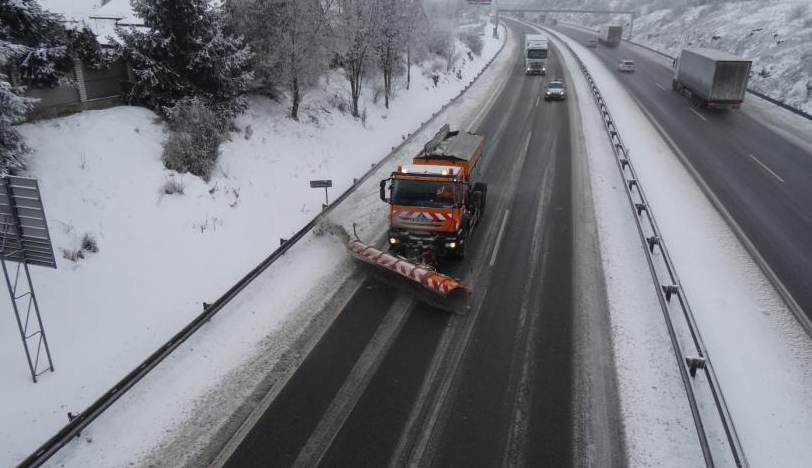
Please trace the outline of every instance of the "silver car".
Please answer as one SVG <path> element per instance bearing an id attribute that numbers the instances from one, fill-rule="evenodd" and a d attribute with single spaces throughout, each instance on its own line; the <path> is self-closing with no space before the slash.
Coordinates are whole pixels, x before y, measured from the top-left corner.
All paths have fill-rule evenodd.
<path id="1" fill-rule="evenodd" d="M 630 60 L 624 60 L 619 63 L 618 67 L 618 71 L 622 72 L 633 73 L 634 73 L 635 69 L 635 66 L 634 61 Z"/>
<path id="2" fill-rule="evenodd" d="M 546 85 L 545 90 L 544 97 L 545 101 L 554 100 L 564 100 L 566 97 L 566 87 L 564 84 L 563 80 L 557 79 L 551 81 Z"/>

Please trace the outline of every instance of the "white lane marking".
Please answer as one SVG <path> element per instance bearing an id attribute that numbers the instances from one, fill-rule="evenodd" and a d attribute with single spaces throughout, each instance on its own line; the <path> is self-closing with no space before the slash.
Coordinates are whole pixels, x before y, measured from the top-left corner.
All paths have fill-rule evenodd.
<path id="1" fill-rule="evenodd" d="M 320 421 L 292 464 L 292 468 L 305 468 L 318 466 L 338 433 L 354 408 L 405 324 L 414 300 L 404 294 L 400 294 L 391 305 L 384 318 L 350 372 Z"/>
<path id="2" fill-rule="evenodd" d="M 698 116 L 704 121 L 707 121 L 707 119 L 700 113 L 691 107 L 688 107 L 688 109 Z"/>
<path id="3" fill-rule="evenodd" d="M 486 112 L 491 109 L 496 99 L 501 93 L 504 88 L 509 81 L 508 76 L 506 76 L 490 96 L 486 103 L 479 112 L 476 116 L 470 123 L 466 131 L 471 133 L 477 124 L 478 125 L 480 120 Z"/>
<path id="4" fill-rule="evenodd" d="M 785 180 L 778 175 L 765 164 L 752 154 L 748 154 L 749 157 L 757 163 L 768 172 L 782 183 L 785 183 Z"/>
<path id="5" fill-rule="evenodd" d="M 538 107 L 539 104 L 540 96 L 539 97 L 538 95 L 535 103 L 535 107 Z"/>
<path id="6" fill-rule="evenodd" d="M 522 148 L 522 152 L 519 154 L 526 155 L 527 151 L 529 147 L 529 143 L 531 138 L 532 132 L 529 132 L 526 138 Z"/>
<path id="7" fill-rule="evenodd" d="M 656 82 L 655 81 L 655 85 L 661 89 L 665 91 L 666 89 L 665 87 L 660 84 Z"/>
<path id="8" fill-rule="evenodd" d="M 494 266 L 497 255 L 506 224 L 510 211 L 511 210 L 506 210 L 503 219 L 500 229 L 498 233 L 494 248 L 489 264 L 490 268 Z"/>

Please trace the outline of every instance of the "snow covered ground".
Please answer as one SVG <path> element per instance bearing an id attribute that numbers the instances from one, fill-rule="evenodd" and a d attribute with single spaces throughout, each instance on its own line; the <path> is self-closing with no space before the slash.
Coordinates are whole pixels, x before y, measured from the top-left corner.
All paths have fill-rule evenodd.
<path id="1" fill-rule="evenodd" d="M 58 270 L 32 269 L 56 370 L 31 384 L 12 314 L 0 315 L 0 360 L 3 364 L 3 384 L 0 388 L 0 467 L 20 461 L 67 422 L 66 413 L 81 411 L 201 311 L 203 302 L 211 302 L 320 210 L 325 192 L 308 188 L 310 179 L 332 179 L 331 199 L 347 187 L 470 82 L 502 45 L 487 33 L 483 55 L 470 60 L 464 52 L 452 73 L 442 74 L 437 88 L 419 66 L 413 67 L 411 90 L 399 89 L 389 111 L 373 101 L 372 90 L 363 96 L 368 116 L 365 123 L 337 110 L 336 104 L 347 100 L 346 81 L 335 74 L 306 96 L 298 123 L 286 118 L 287 106 L 256 96 L 247 113 L 236 120 L 237 130 L 223 146 L 218 167 L 209 183 L 163 169 L 160 158 L 165 129 L 153 113 L 137 107 L 121 107 L 20 126 L 20 130 L 34 151 L 28 158 L 29 175 L 39 178 L 59 265 Z M 313 286 L 323 279 L 328 292 L 344 274 L 334 271 L 349 268 L 342 246 L 330 237 L 309 236 L 301 244 L 299 257 L 289 254 L 213 321 L 232 316 L 226 328 L 216 326 L 172 357 L 171 372 L 157 370 L 151 385 L 138 386 L 85 434 L 84 441 L 106 441 L 70 448 L 78 452 L 58 455 L 66 466 L 122 466 L 132 461 L 134 454 L 150 452 L 164 435 L 183 422 L 223 376 L 251 363 L 269 363 L 257 357 L 256 349 L 282 349 L 304 325 L 306 315 L 326 293 Z M 482 79 L 454 109 L 452 123 L 466 118 L 498 78 Z M 97 239 L 99 251 L 74 262 L 63 258 L 63 252 L 75 250 L 85 233 Z M 158 411 L 143 413 L 129 403 L 153 400 L 159 393 Z M 166 194 L 163 189 L 169 180 L 184 189 L 182 194 Z M 236 401 L 251 389 L 239 384 L 228 396 Z M 372 195 L 357 204 L 373 210 Z"/>
<path id="2" fill-rule="evenodd" d="M 632 158 L 691 304 L 751 466 L 806 467 L 812 455 L 812 358 L 812 343 L 800 325 L 677 158 L 659 136 L 612 70 L 607 69 L 593 53 L 570 39 L 566 39 L 589 68 L 633 154 L 647 156 Z M 582 80 L 574 79 L 584 114 L 585 139 L 590 155 L 594 192 L 611 308 L 614 346 L 616 354 L 630 466 L 699 466 L 698 461 L 687 452 L 691 443 L 692 424 L 674 399 L 682 389 L 665 354 L 670 353 L 661 313 L 651 299 L 632 300 L 644 292 L 635 287 L 633 264 L 645 269 L 641 252 L 626 243 L 631 223 L 625 232 L 616 225 L 629 215 L 624 215 L 616 199 L 625 195 L 617 186 L 622 183 L 608 148 L 599 146 L 606 141 L 601 120 L 587 114 L 594 106 Z"/>
<path id="3" fill-rule="evenodd" d="M 708 2 L 701 6 L 688 7 L 679 2 L 673 2 L 674 7 L 665 9 L 642 8 L 642 13 L 635 16 L 632 40 L 674 56 L 685 46 L 710 47 L 730 52 L 753 60 L 753 76 L 750 82 L 752 88 L 812 115 L 812 50 L 809 46 L 812 35 L 812 1 L 771 0 L 765 1 Z M 604 17 L 569 16 L 568 20 L 594 28 L 608 20 Z M 618 9 L 634 9 L 634 5 L 624 5 L 612 1 Z M 620 24 L 627 22 L 628 17 L 618 17 L 613 20 Z"/>

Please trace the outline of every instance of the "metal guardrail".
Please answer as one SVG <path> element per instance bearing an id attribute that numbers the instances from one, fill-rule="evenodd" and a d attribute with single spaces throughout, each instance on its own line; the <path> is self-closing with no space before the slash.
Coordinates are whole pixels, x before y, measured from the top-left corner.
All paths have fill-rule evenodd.
<path id="1" fill-rule="evenodd" d="M 315 227 L 325 216 L 353 193 L 370 177 L 393 158 L 410 142 L 412 137 L 422 131 L 445 110 L 459 99 L 482 75 L 503 51 L 507 41 L 507 27 L 503 24 L 505 36 L 499 49 L 487 63 L 467 85 L 413 132 L 408 134 L 406 139 L 392 149 L 390 153 L 374 165 L 337 198 L 296 233 L 249 272 L 224 294 L 207 307 L 187 325 L 82 412 L 72 417 L 71 421 L 34 452 L 17 465 L 17 468 L 34 468 L 42 465 L 62 448 L 73 440 L 108 408 L 159 364 L 221 310 L 246 287 Z"/>
<path id="2" fill-rule="evenodd" d="M 611 144 L 620 173 L 624 181 L 624 189 L 631 207 L 635 214 L 635 223 L 646 257 L 652 280 L 657 292 L 658 300 L 665 319 L 673 349 L 688 399 L 706 466 L 712 468 L 716 466 L 706 427 L 709 418 L 717 417 L 724 431 L 726 443 L 736 467 L 747 468 L 748 464 L 707 351 L 687 299 L 645 193 L 629 156 L 629 150 L 623 141 L 613 118 L 597 86 L 583 61 L 566 42 L 559 38 L 576 60 L 592 91 L 594 100 L 602 116 L 604 127 Z M 698 404 L 696 392 L 709 391 L 715 407 L 715 412 Z M 706 388 L 697 384 L 696 375 L 698 369 L 704 372 Z M 677 325 L 690 336 L 690 340 L 680 339 L 676 330 Z M 552 36 L 559 36 L 548 30 Z M 672 300 L 673 296 L 677 298 L 676 303 Z"/>
<path id="3" fill-rule="evenodd" d="M 807 113 L 802 110 L 787 104 L 781 101 L 748 87 L 747 92 L 793 113 L 808 120 L 812 121 L 812 115 Z M 622 41 L 644 49 L 674 61 L 675 57 L 646 45 L 622 38 Z M 560 22 L 562 24 L 587 30 L 591 32 L 596 32 L 596 30 L 572 23 L 566 22 Z"/>

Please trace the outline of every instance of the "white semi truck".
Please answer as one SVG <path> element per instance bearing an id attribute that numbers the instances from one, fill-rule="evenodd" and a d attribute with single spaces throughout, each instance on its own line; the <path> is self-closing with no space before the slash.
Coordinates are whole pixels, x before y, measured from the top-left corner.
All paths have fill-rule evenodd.
<path id="1" fill-rule="evenodd" d="M 674 62 L 674 75 L 672 85 L 673 89 L 691 98 L 699 107 L 716 108 L 738 108 L 744 100 L 752 64 L 751 60 L 744 59 L 728 53 L 712 49 L 691 47 L 683 49 L 680 55 Z"/>
<path id="2" fill-rule="evenodd" d="M 598 40 L 602 43 L 610 47 L 614 47 L 620 44 L 622 37 L 622 26 L 614 25 L 600 25 L 598 32 Z"/>
<path id="3" fill-rule="evenodd" d="M 525 37 L 525 66 L 526 74 L 537 74 L 546 75 L 546 65 L 548 54 L 548 40 L 546 36 L 539 34 L 527 34 Z"/>

